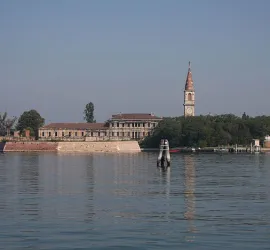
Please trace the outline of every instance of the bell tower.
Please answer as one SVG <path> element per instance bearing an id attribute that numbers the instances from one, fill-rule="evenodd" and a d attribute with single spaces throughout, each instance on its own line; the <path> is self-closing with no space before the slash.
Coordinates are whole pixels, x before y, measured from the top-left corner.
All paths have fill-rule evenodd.
<path id="1" fill-rule="evenodd" d="M 184 94 L 184 115 L 185 117 L 190 116 L 195 116 L 195 92 L 192 77 L 191 67 L 191 63 L 189 61 L 189 66 L 187 75 L 185 87 Z"/>

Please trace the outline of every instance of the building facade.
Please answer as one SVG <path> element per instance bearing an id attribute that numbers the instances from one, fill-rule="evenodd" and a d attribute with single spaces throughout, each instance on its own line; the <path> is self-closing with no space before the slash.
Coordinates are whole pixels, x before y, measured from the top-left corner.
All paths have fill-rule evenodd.
<path id="1" fill-rule="evenodd" d="M 153 130 L 162 119 L 161 117 L 156 116 L 152 114 L 146 114 L 144 113 L 138 114 L 118 114 L 114 115 L 105 123 L 52 123 L 44 126 L 39 129 L 39 140 L 52 140 L 75 141 L 92 141 L 115 140 L 141 140 L 147 136 L 150 135 Z"/>
<path id="2" fill-rule="evenodd" d="M 266 148 L 270 148 L 270 136 L 268 136 L 270 135 L 266 136 L 264 141 L 263 146 Z"/>
<path id="3" fill-rule="evenodd" d="M 184 94 L 184 115 L 185 117 L 190 116 L 195 116 L 195 92 L 194 85 L 192 77 L 191 66 L 189 61 L 189 66 L 187 75 L 185 87 Z"/>

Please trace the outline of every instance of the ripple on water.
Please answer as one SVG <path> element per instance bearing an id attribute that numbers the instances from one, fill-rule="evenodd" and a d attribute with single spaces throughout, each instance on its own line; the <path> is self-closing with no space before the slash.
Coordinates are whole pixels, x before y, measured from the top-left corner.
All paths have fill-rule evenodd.
<path id="1" fill-rule="evenodd" d="M 161 171 L 155 167 L 156 153 L 130 154 L 114 154 L 66 155 L 35 153 L 12 153 L 10 154 L 0 154 L 0 248 L 9 250 L 18 249 L 160 249 L 168 248 L 173 249 L 233 249 L 269 249 L 270 241 L 270 181 L 270 155 L 220 155 L 208 154 L 190 155 L 172 154 L 172 167 L 167 171 Z"/>

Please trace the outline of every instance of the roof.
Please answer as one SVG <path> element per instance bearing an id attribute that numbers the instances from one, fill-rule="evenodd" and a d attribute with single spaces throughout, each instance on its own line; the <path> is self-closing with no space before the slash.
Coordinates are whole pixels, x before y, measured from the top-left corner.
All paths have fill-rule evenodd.
<path id="1" fill-rule="evenodd" d="M 115 120 L 160 120 L 163 118 L 153 115 L 155 114 L 143 113 L 122 113 L 118 114 L 112 115 L 112 119 Z"/>
<path id="2" fill-rule="evenodd" d="M 194 91 L 194 87 L 193 82 L 191 69 L 190 65 L 190 61 L 189 64 L 189 66 L 186 80 L 185 89 L 185 90 Z"/>
<path id="3" fill-rule="evenodd" d="M 83 130 L 106 129 L 105 123 L 51 123 L 49 124 L 44 126 L 39 129 L 74 129 Z"/>

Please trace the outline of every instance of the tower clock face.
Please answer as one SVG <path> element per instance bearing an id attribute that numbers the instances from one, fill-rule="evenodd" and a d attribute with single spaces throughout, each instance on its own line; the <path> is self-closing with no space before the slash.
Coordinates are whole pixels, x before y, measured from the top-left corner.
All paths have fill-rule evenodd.
<path id="1" fill-rule="evenodd" d="M 192 110 L 189 106 L 189 108 L 187 108 L 187 112 L 188 114 L 192 114 Z"/>

